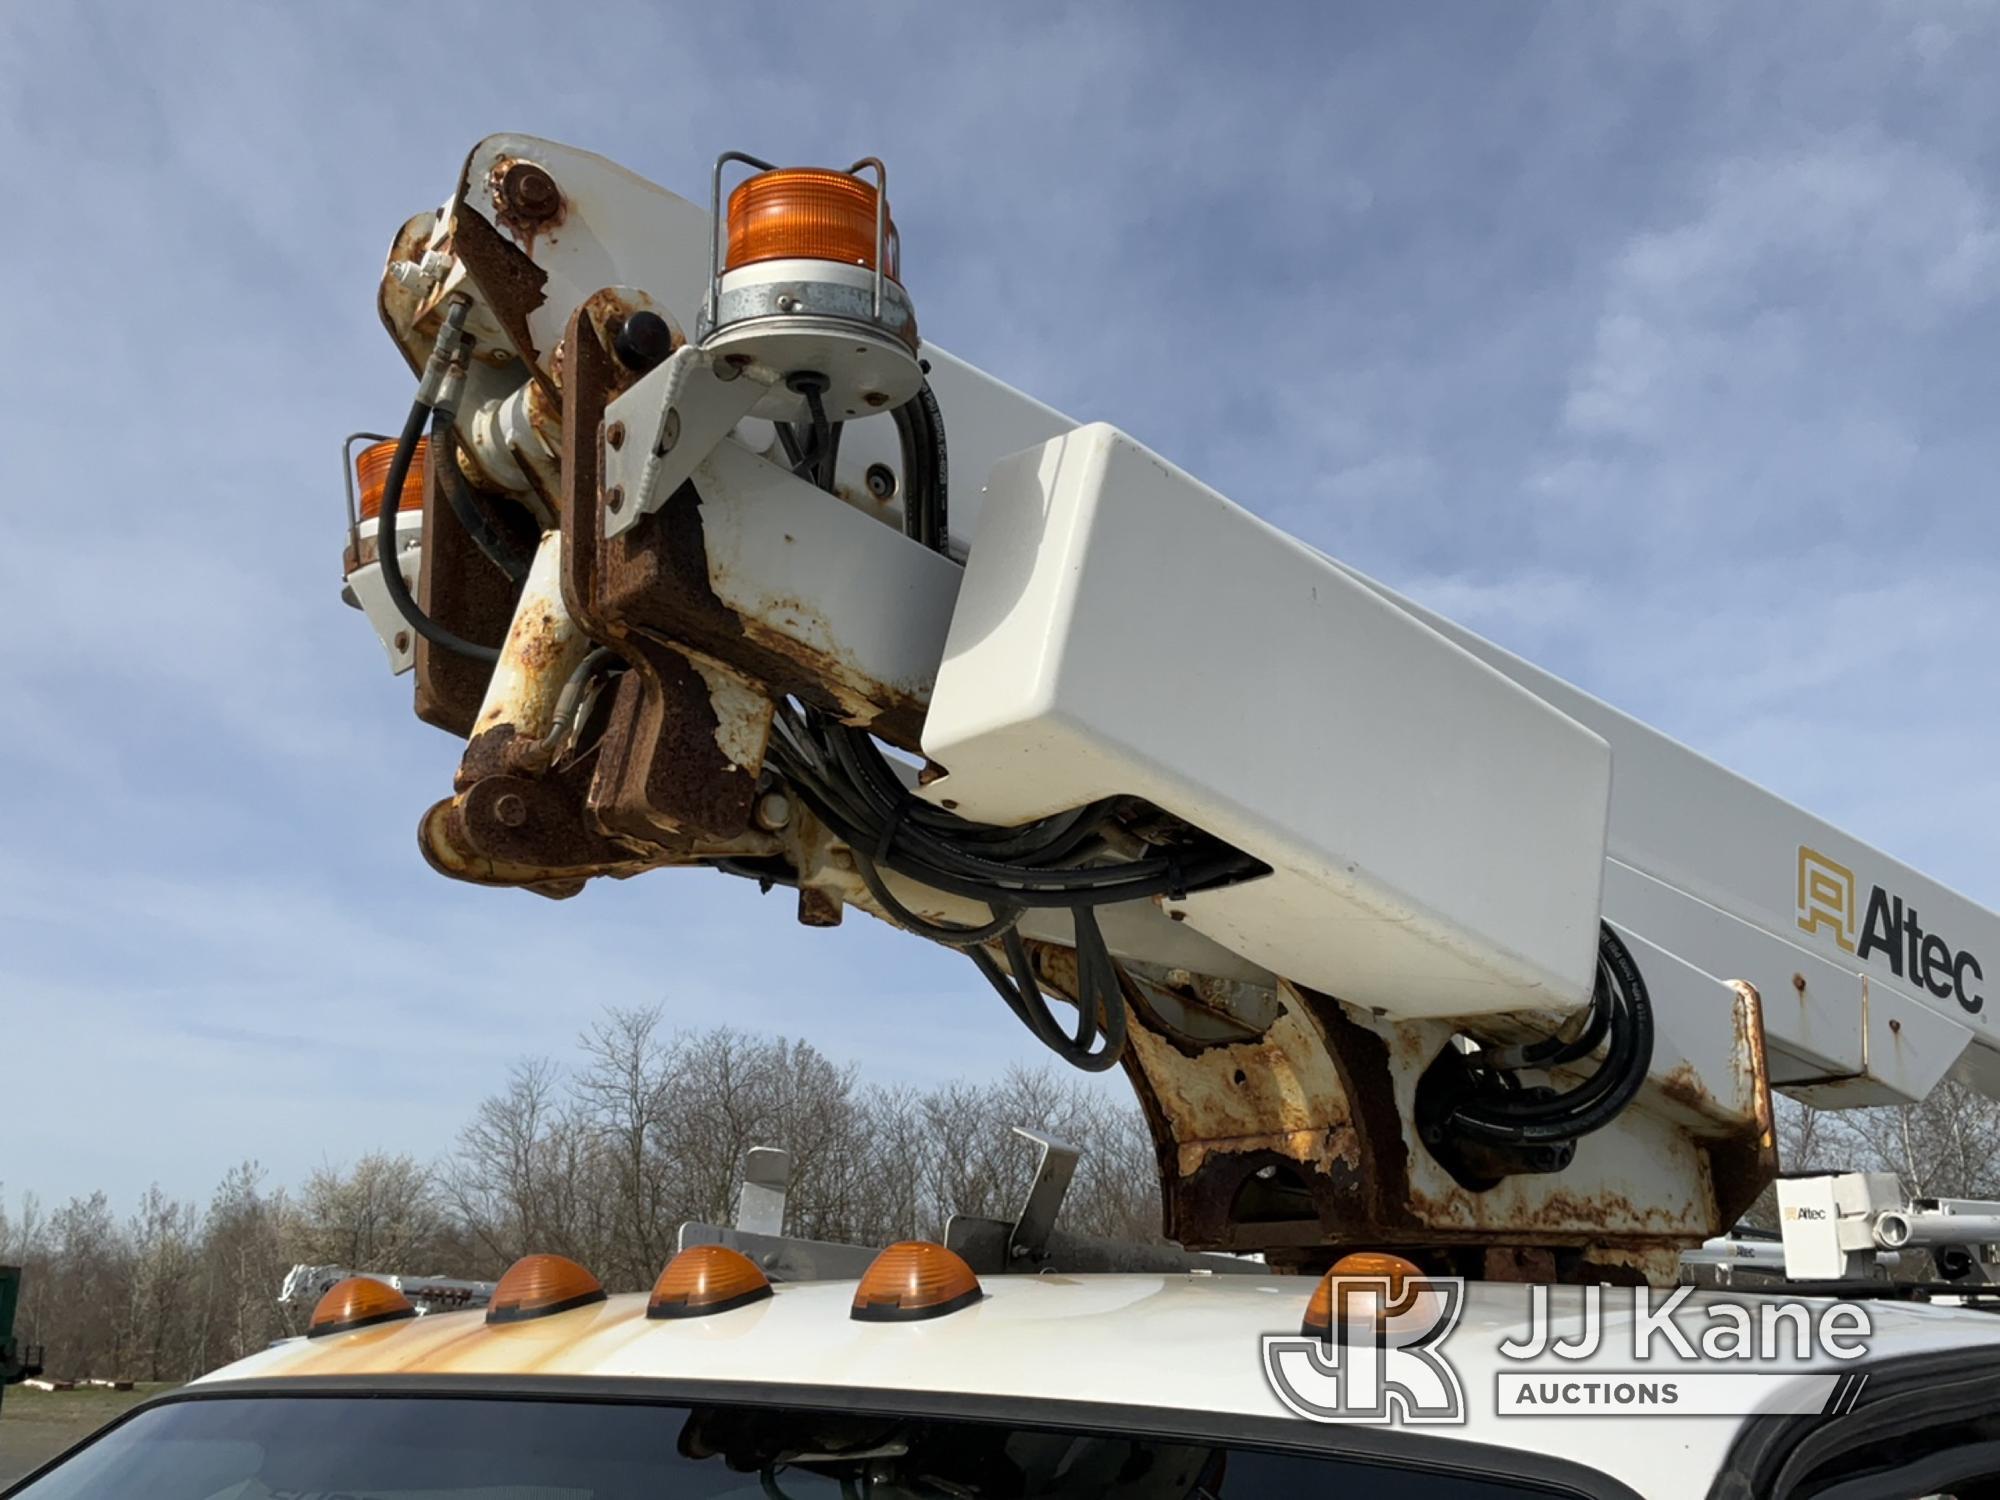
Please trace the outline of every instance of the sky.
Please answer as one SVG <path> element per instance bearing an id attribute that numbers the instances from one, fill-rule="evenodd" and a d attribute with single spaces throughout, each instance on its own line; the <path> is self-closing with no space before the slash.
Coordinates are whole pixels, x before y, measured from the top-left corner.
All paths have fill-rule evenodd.
<path id="1" fill-rule="evenodd" d="M 150 1183 L 196 1199 L 245 1157 L 283 1183 L 378 1148 L 436 1156 L 516 1058 L 563 1054 L 601 1006 L 659 1004 L 673 1026 L 728 1024 L 797 1035 L 886 1082 L 981 1078 L 1038 1053 L 961 960 L 857 915 L 834 932 L 798 928 L 782 895 L 696 872 L 599 883 L 565 904 L 443 881 L 417 855 L 415 820 L 448 786 L 458 743 L 418 723 L 361 618 L 338 604 L 342 434 L 402 416 L 410 382 L 373 309 L 384 252 L 403 219 L 442 200 L 474 141 L 505 129 L 585 147 L 697 199 L 719 149 L 803 162 L 888 161 L 908 280 L 928 337 L 1080 420 L 1109 420 L 1262 516 L 1570 679 L 1991 907 L 1998 906 L 2000 519 L 1993 369 L 2000 325 L 2000 12 L 1976 3 L 1179 5 L 218 5 L 73 2 L 0 7 L 0 285 L 0 704 L 0 1185 L 53 1200 L 102 1187 L 122 1209 Z"/>

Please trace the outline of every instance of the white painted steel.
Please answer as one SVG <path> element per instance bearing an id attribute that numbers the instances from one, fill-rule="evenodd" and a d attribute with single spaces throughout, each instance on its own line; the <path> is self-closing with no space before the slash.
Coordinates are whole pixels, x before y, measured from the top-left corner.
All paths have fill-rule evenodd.
<path id="1" fill-rule="evenodd" d="M 550 732 L 562 688 L 593 645 L 568 611 L 562 589 L 563 535 L 558 531 L 545 532 L 534 556 L 498 659 L 489 678 L 472 738 L 507 725 L 526 740 L 539 740 Z"/>
<path id="2" fill-rule="evenodd" d="M 1341 565 L 1348 573 L 1605 738 L 1615 756 L 1605 911 L 1719 977 L 1749 981 L 1762 993 L 1775 1084 L 1815 1105 L 1840 1108 L 1921 1100 L 1955 1067 L 1985 1092 L 2000 1093 L 2000 1042 L 1984 1004 L 1976 1012 L 1897 976 L 1879 955 L 1866 962 L 1841 946 L 1824 923 L 1809 933 L 1801 927 L 1800 849 L 1809 848 L 1856 878 L 1855 903 L 1864 906 L 1877 885 L 1922 913 L 1923 926 L 1979 960 L 1996 999 L 2000 999 L 2000 918 L 1644 724 Z"/>
<path id="3" fill-rule="evenodd" d="M 716 357 L 692 344 L 685 345 L 605 408 L 606 432 L 616 423 L 627 433 L 624 441 L 614 446 L 607 440 L 603 461 L 603 528 L 606 536 L 618 536 L 661 507 L 715 448 L 750 413 L 768 387 L 759 379 L 738 373 L 725 380 L 716 373 Z"/>
<path id="4" fill-rule="evenodd" d="M 1141 796 L 1272 865 L 1271 877 L 1173 903 L 1190 925 L 1274 972 L 1395 1016 L 1460 1016 L 1571 1007 L 1587 1000 L 1594 971 L 1610 756 L 1601 740 L 1282 534 L 1107 426 L 1084 427 L 998 465 L 988 488 L 924 732 L 925 753 L 949 772 L 920 793 L 976 819 L 1010 825 L 1117 794 Z"/>
<path id="5" fill-rule="evenodd" d="M 746 635 L 758 643 L 795 642 L 814 652 L 829 687 L 850 697 L 854 715 L 865 721 L 875 714 L 863 694 L 875 683 L 919 701 L 929 695 L 958 587 L 960 572 L 949 560 L 873 520 L 732 441 L 717 445 L 695 472 L 710 585 L 718 599 L 743 619 Z"/>
<path id="6" fill-rule="evenodd" d="M 350 573 L 345 582 L 380 640 L 393 675 L 408 673 L 414 666 L 414 634 L 391 598 L 381 574 L 379 561 L 372 561 Z M 413 507 L 397 511 L 394 527 L 397 554 L 406 587 L 415 595 L 421 566 L 422 510 Z M 363 526 L 372 533 L 377 522 L 369 519 Z"/>

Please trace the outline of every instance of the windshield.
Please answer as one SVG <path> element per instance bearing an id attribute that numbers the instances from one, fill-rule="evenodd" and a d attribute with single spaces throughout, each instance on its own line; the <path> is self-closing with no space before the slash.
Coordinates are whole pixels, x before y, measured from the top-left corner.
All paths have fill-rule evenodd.
<path id="1" fill-rule="evenodd" d="M 541 1500 L 710 1500 L 779 1500 L 1009 1497 L 1111 1497 L 1128 1500 L 1395 1494 L 1397 1500 L 1494 1500 L 1548 1492 L 1462 1476 L 1382 1469 L 1352 1461 L 1243 1447 L 931 1417 L 902 1417 L 756 1407 L 419 1396 L 333 1397 L 287 1396 L 189 1400 L 147 1409 L 15 1493 L 16 1500 Z"/>

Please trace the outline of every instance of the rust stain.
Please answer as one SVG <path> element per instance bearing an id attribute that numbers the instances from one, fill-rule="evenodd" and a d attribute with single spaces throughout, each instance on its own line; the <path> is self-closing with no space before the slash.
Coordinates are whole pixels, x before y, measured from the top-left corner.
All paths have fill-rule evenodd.
<path id="1" fill-rule="evenodd" d="M 1712 1116 L 1720 1111 L 1719 1103 L 1703 1083 L 1692 1062 L 1683 1060 L 1657 1082 L 1658 1091 L 1666 1099 L 1705 1116 Z"/>
<path id="2" fill-rule="evenodd" d="M 684 484 L 647 522 L 614 539 L 593 538 L 594 554 L 588 574 L 579 577 L 585 612 L 603 623 L 612 638 L 638 632 L 677 643 L 726 665 L 778 695 L 788 694 L 857 723 L 904 749 L 917 750 L 925 706 L 916 692 L 868 680 L 853 662 L 812 642 L 839 638 L 799 600 L 773 599 L 760 605 L 761 619 L 745 618 L 719 597 L 705 540 L 699 491 L 692 483 Z"/>
<path id="3" fill-rule="evenodd" d="M 498 157 L 489 173 L 489 190 L 496 223 L 513 235 L 525 253 L 532 255 L 537 235 L 552 234 L 566 218 L 567 203 L 547 169 L 524 158 Z"/>
<path id="4" fill-rule="evenodd" d="M 530 256 L 467 203 L 453 216 L 449 249 L 457 257 L 476 286 L 482 299 L 519 354 L 529 365 L 538 383 L 550 380 L 542 367 L 542 355 L 527 327 L 527 316 L 546 301 L 547 273 Z"/>

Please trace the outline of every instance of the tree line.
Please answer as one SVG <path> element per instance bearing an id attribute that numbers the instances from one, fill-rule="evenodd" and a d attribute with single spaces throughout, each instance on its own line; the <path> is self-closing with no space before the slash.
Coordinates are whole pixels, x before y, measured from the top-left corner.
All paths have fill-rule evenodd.
<path id="1" fill-rule="evenodd" d="M 587 1029 L 567 1065 L 540 1058 L 515 1065 L 501 1089 L 478 1105 L 450 1152 L 435 1161 L 384 1151 L 313 1171 L 301 1185 L 271 1185 L 254 1161 L 230 1169 L 206 1204 L 176 1199 L 155 1185 L 122 1220 L 101 1191 L 46 1209 L 30 1196 L 0 1210 L 0 1262 L 25 1267 L 17 1337 L 44 1346 L 51 1376 L 184 1380 L 301 1331 L 310 1308 L 281 1308 L 275 1299 L 286 1270 L 298 1263 L 491 1280 L 519 1255 L 552 1250 L 584 1263 L 613 1291 L 650 1288 L 684 1219 L 730 1222 L 747 1148 L 780 1145 L 792 1153 L 787 1233 L 874 1245 L 905 1237 L 939 1238 L 951 1212 L 1012 1216 L 1031 1179 L 1034 1153 L 1009 1127 L 1027 1124 L 1083 1146 L 1085 1154 L 1062 1211 L 1065 1228 L 1128 1237 L 1158 1237 L 1159 1201 L 1152 1145 L 1135 1106 L 1058 1067 L 1015 1069 L 992 1083 L 955 1082 L 925 1089 L 868 1082 L 803 1041 L 723 1029 L 669 1032 L 655 1009 L 609 1011 Z"/>
<path id="2" fill-rule="evenodd" d="M 587 1028 L 571 1061 L 525 1060 L 474 1111 L 451 1151 L 435 1161 L 384 1151 L 312 1172 L 302 1184 L 273 1186 L 253 1161 L 230 1169 L 206 1204 L 176 1199 L 154 1186 L 122 1220 L 101 1191 L 46 1209 L 30 1196 L 0 1210 L 0 1261 L 26 1268 L 17 1336 L 46 1346 L 46 1369 L 58 1376 L 183 1380 L 301 1331 L 308 1308 L 280 1308 L 275 1296 L 294 1263 L 492 1279 L 521 1254 L 554 1250 L 589 1266 L 611 1290 L 645 1290 L 669 1257 L 682 1220 L 731 1221 L 745 1152 L 754 1145 L 784 1146 L 792 1155 L 787 1233 L 871 1245 L 907 1237 L 939 1238 L 952 1212 L 1009 1217 L 1027 1190 L 1034 1154 L 1009 1128 L 1028 1124 L 1085 1147 L 1062 1217 L 1066 1229 L 1127 1238 L 1157 1238 L 1161 1215 L 1153 1147 L 1136 1105 L 1058 1067 L 1013 1070 L 992 1083 L 953 1082 L 926 1089 L 871 1083 L 803 1041 L 724 1029 L 668 1032 L 657 1009 L 612 1010 Z M 1831 1113 L 1779 1101 L 1780 1155 L 1785 1168 L 1892 1171 L 1916 1195 L 2000 1198 L 2000 1105 L 1953 1083 L 1916 1106 Z M 1776 1225 L 1769 1192 L 1750 1219 Z"/>

